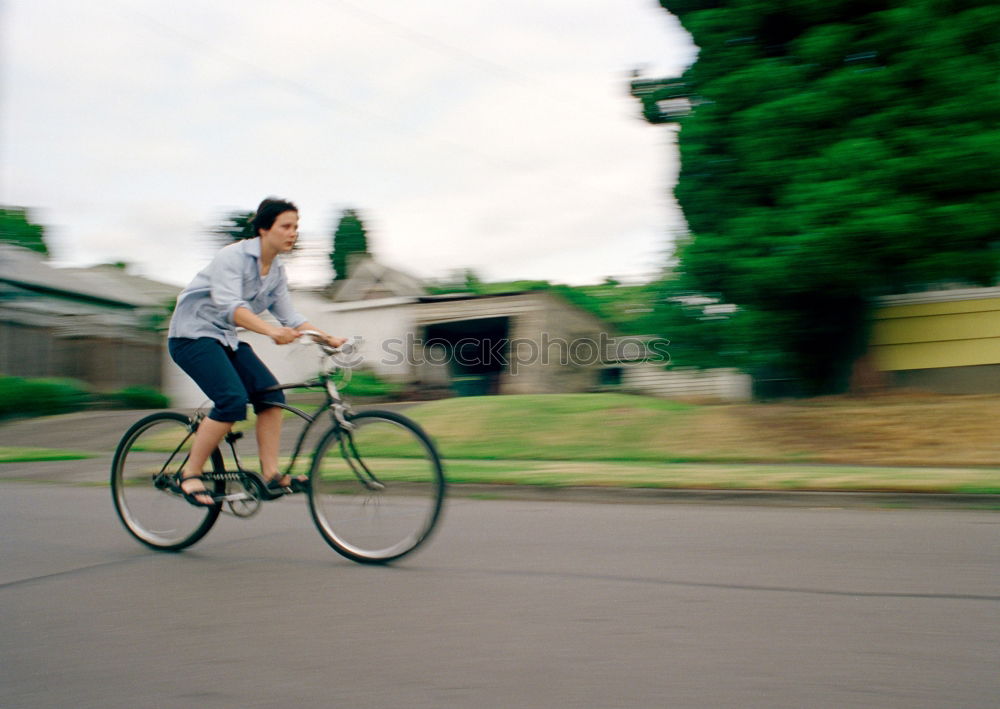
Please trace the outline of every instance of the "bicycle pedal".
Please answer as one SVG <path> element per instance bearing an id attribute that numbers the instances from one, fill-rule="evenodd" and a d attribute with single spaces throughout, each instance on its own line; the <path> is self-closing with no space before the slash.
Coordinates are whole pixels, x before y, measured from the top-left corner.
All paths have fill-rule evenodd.
<path id="1" fill-rule="evenodd" d="M 283 498 L 284 497 L 293 493 L 290 487 L 283 487 L 273 488 L 265 486 L 267 496 L 263 498 L 266 501 L 271 501 Z"/>
<path id="2" fill-rule="evenodd" d="M 239 469 L 238 472 L 242 479 L 242 483 L 246 489 L 263 501 L 271 501 L 283 498 L 286 494 L 290 494 L 290 488 L 271 488 L 261 474 L 253 470 Z"/>

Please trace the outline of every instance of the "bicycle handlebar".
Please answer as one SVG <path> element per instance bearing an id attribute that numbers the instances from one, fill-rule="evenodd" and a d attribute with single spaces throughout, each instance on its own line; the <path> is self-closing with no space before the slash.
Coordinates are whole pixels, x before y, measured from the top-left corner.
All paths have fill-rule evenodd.
<path id="1" fill-rule="evenodd" d="M 324 338 L 324 334 L 314 330 L 304 330 L 299 332 L 299 337 L 306 336 L 312 337 L 315 344 L 317 344 L 325 354 L 330 355 L 340 354 L 349 355 L 354 353 L 358 349 L 363 339 L 359 336 L 353 337 L 339 347 L 331 347 L 319 341 L 318 338 Z"/>

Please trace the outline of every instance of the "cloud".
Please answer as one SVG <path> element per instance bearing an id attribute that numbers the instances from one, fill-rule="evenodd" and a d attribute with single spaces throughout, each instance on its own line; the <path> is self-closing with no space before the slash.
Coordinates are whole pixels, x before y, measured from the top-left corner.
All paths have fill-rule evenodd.
<path id="1" fill-rule="evenodd" d="M 8 0 L 6 11 L 5 111 L 0 123 L 4 200 L 43 207 L 53 225 L 59 259 L 80 263 L 126 259 L 184 282 L 198 269 L 204 228 L 228 209 L 252 209 L 265 194 L 293 198 L 302 210 L 303 240 L 320 248 L 328 242 L 339 208 L 358 207 L 373 222 L 377 254 L 389 263 L 429 276 L 468 266 L 495 278 L 538 277 L 575 282 L 654 270 L 681 218 L 668 196 L 672 154 L 665 130 L 643 124 L 627 88 L 626 71 L 637 64 L 656 64 L 678 74 L 695 50 L 675 22 L 651 0 L 546 1 L 384 0 L 376 5 L 346 0 L 295 0 L 279 5 L 261 0 L 202 0 L 64 3 L 53 0 Z"/>

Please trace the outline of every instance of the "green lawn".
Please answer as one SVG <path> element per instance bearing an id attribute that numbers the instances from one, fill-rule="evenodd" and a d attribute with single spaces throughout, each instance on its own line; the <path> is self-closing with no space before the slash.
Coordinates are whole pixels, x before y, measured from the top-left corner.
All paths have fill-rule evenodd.
<path id="1" fill-rule="evenodd" d="M 940 442 L 932 439 L 926 443 L 929 453 L 913 449 L 905 415 L 887 422 L 878 404 L 869 406 L 870 423 L 856 409 L 859 404 L 811 403 L 783 408 L 760 404 L 728 406 L 687 404 L 639 396 L 612 394 L 573 394 L 456 398 L 425 403 L 405 410 L 434 437 L 446 461 L 450 481 L 555 486 L 579 485 L 677 488 L 929 491 L 1000 493 L 1000 457 L 991 464 L 953 462 L 933 455 Z M 856 441 L 845 436 L 837 427 L 846 418 L 861 432 Z M 872 438 L 884 448 L 875 459 Z M 811 418 L 809 427 L 802 426 L 803 411 Z M 893 460 L 892 445 L 905 452 Z M 913 425 L 926 437 L 928 427 Z"/>
<path id="2" fill-rule="evenodd" d="M 993 423 L 1000 417 L 1000 397 L 942 397 L 933 400 L 885 399 L 822 399 L 766 404 L 699 405 L 624 394 L 564 394 L 458 398 L 422 403 L 405 411 L 423 425 L 449 457 L 476 459 L 579 460 L 730 463 L 814 462 L 869 466 L 1000 467 L 1000 440 Z"/>
<path id="3" fill-rule="evenodd" d="M 1000 494 L 1000 441 L 993 423 L 1000 418 L 1000 397 L 830 399 L 769 404 L 701 405 L 619 394 L 568 394 L 453 398 L 409 406 L 403 411 L 420 423 L 438 444 L 450 482 L 547 486 L 599 486 L 712 489 L 846 490 L 987 493 Z M 397 437 L 381 432 L 365 450 L 388 464 L 405 468 L 412 454 Z M 0 446 L 0 462 L 80 459 L 91 453 Z M 252 432 L 240 447 L 245 467 L 258 469 Z M 309 470 L 312 450 L 305 450 L 296 467 L 299 473 Z M 153 449 L 167 442 L 146 441 Z M 241 425 L 251 430 L 252 420 Z"/>
<path id="4" fill-rule="evenodd" d="M 32 462 L 68 460 L 78 460 L 94 457 L 92 453 L 67 450 L 42 448 L 0 446 L 0 463 Z"/>
<path id="5" fill-rule="evenodd" d="M 665 431 L 683 426 L 701 408 L 693 405 L 645 397 L 614 394 L 569 394 L 455 398 L 425 403 L 405 411 L 431 433 L 446 456 L 473 459 L 669 461 L 702 459 L 701 456 L 677 455 L 663 435 Z"/>

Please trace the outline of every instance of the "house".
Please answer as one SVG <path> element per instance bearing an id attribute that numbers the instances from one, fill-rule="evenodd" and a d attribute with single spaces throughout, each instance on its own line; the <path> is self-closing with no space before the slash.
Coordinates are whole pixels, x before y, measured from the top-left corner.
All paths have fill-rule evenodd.
<path id="1" fill-rule="evenodd" d="M 591 390 L 600 384 L 600 370 L 606 363 L 605 350 L 614 337 L 606 323 L 545 290 L 483 296 L 466 294 L 443 296 L 395 296 L 350 302 L 331 302 L 312 293 L 292 293 L 298 308 L 310 321 L 327 331 L 344 336 L 362 336 L 360 356 L 363 365 L 382 377 L 422 390 L 466 394 L 547 393 Z M 287 381 L 302 380 L 315 371 L 316 362 L 306 347 L 304 353 L 274 345 L 269 339 L 251 332 L 243 335 L 280 379 Z"/>
<path id="2" fill-rule="evenodd" d="M 484 295 L 460 293 L 429 296 L 416 278 L 383 266 L 367 255 L 330 297 L 330 291 L 292 293 L 298 309 L 316 325 L 339 335 L 364 337 L 360 352 L 363 366 L 386 378 L 422 391 L 463 395 L 576 392 L 602 390 L 635 391 L 665 396 L 731 400 L 744 400 L 749 397 L 749 378 L 735 371 L 666 371 L 669 355 L 648 338 L 619 337 L 610 324 L 547 289 Z M 247 332 L 244 336 L 283 382 L 305 379 L 315 371 L 316 359 L 306 348 L 277 347 L 260 335 Z"/>
<path id="3" fill-rule="evenodd" d="M 610 390 L 632 391 L 671 397 L 732 400 L 749 398 L 749 377 L 734 371 L 666 371 L 669 355 L 648 338 L 619 337 L 610 324 L 547 289 L 483 295 L 468 293 L 429 295 L 417 278 L 384 266 L 367 255 L 352 267 L 351 277 L 327 289 L 291 292 L 297 309 L 314 324 L 335 335 L 363 337 L 359 350 L 360 366 L 422 393 L 467 395 L 556 393 Z M 249 343 L 281 382 L 305 381 L 315 375 L 319 362 L 315 349 L 307 345 L 276 346 L 268 337 L 245 331 L 240 337 Z M 206 399 L 189 378 L 169 361 L 165 368 L 167 393 L 178 406 L 200 406 Z"/>
<path id="4" fill-rule="evenodd" d="M 600 370 L 606 362 L 606 352 L 615 335 L 611 325 L 549 291 L 539 290 L 487 295 L 460 294 L 420 297 L 414 311 L 413 340 L 400 349 L 411 360 L 416 381 L 423 385 L 448 386 L 469 394 L 556 393 L 586 391 L 595 388 L 600 382 Z"/>
<path id="5" fill-rule="evenodd" d="M 54 268 L 41 254 L 0 242 L 0 373 L 13 376 L 32 377 L 71 377 L 87 382 L 97 389 L 108 391 L 131 386 L 161 387 L 164 340 L 162 331 L 179 288 L 130 275 L 118 268 L 107 266 L 88 268 Z"/>
<path id="6" fill-rule="evenodd" d="M 382 377 L 425 391 L 467 394 L 585 391 L 598 387 L 607 344 L 612 337 L 610 325 L 548 291 L 533 291 L 486 295 L 464 293 L 441 296 L 428 295 L 418 279 L 383 265 L 366 255 L 352 266 L 351 277 L 329 289 L 292 292 L 296 307 L 314 324 L 333 334 L 363 337 L 360 353 L 363 365 Z M 250 332 L 242 334 L 281 381 L 302 381 L 316 372 L 315 353 L 307 347 L 276 346 L 267 338 Z M 168 393 L 178 402 L 195 405 L 204 398 L 180 373 L 168 369 Z"/>
<path id="7" fill-rule="evenodd" d="M 400 270 L 389 267 L 375 260 L 369 253 L 352 254 L 349 260 L 350 278 L 334 282 L 323 291 L 329 300 L 336 302 L 352 302 L 387 298 L 426 295 L 426 290 L 419 279 Z"/>
<path id="8" fill-rule="evenodd" d="M 887 376 L 890 385 L 948 393 L 1000 393 L 1000 287 L 933 291 L 889 296 L 879 300 L 875 311 L 870 353 L 877 368 Z"/>

